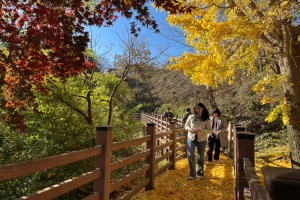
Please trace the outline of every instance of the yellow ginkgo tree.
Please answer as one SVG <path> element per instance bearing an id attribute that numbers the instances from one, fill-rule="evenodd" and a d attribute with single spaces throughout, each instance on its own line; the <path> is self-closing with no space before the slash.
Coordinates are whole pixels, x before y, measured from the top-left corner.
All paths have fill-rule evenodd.
<path id="1" fill-rule="evenodd" d="M 258 93 L 265 94 L 262 103 L 279 102 L 277 107 L 275 107 L 266 120 L 271 121 L 275 119 L 281 114 L 283 121 L 287 126 L 289 136 L 290 146 L 293 161 L 300 163 L 300 45 L 298 38 L 300 31 L 299 23 L 300 23 L 298 12 L 300 5 L 299 1 L 281 0 L 263 0 L 259 1 L 249 0 L 190 0 L 184 2 L 196 8 L 191 13 L 183 14 L 170 14 L 167 19 L 170 24 L 180 28 L 184 33 L 186 37 L 186 43 L 194 47 L 195 52 L 191 53 L 186 52 L 179 57 L 171 59 L 172 63 L 168 68 L 182 71 L 191 78 L 194 83 L 215 87 L 219 84 L 224 82 L 233 83 L 236 76 L 247 75 L 254 73 L 261 73 L 261 79 L 253 89 Z M 298 168 L 295 164 L 293 167 Z"/>

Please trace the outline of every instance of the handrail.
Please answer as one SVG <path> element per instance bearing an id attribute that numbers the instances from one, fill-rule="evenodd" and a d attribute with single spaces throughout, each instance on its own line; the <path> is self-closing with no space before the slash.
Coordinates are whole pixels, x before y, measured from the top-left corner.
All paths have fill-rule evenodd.
<path id="1" fill-rule="evenodd" d="M 267 195 L 266 190 L 262 185 L 261 181 L 260 181 L 258 176 L 255 171 L 254 167 L 251 162 L 249 158 L 243 158 L 243 168 L 245 172 L 246 178 L 248 181 L 249 189 L 249 193 L 252 196 L 249 196 L 253 199 L 261 200 L 265 200 L 267 199 Z M 248 189 L 247 189 L 245 190 L 244 191 L 244 197 L 245 195 L 245 191 L 247 191 Z"/>
<path id="2" fill-rule="evenodd" d="M 83 199 L 85 200 L 98 199 L 108 200 L 111 192 L 116 190 L 133 180 L 139 177 L 144 177 L 141 183 L 135 186 L 121 197 L 123 199 L 129 199 L 143 189 L 148 190 L 154 190 L 154 179 L 168 169 L 172 170 L 176 168 L 176 161 L 187 156 L 187 148 L 186 144 L 187 136 L 187 132 L 176 119 L 170 120 L 165 120 L 161 116 L 141 113 L 141 120 L 144 125 L 143 129 L 144 137 L 118 142 L 112 142 L 112 127 L 97 127 L 97 132 L 95 146 L 90 148 L 49 157 L 0 167 L 0 181 L 14 178 L 47 169 L 68 164 L 74 162 L 88 158 L 95 158 L 95 164 L 94 170 L 82 174 L 76 177 L 44 189 L 22 197 L 18 199 L 52 199 L 92 181 L 94 182 L 94 189 L 93 193 Z M 243 199 L 246 192 L 249 191 L 251 198 L 256 199 L 264 200 L 269 198 L 268 193 L 259 181 L 254 169 L 255 164 L 254 155 L 254 134 L 245 132 L 245 128 L 240 125 L 229 121 L 228 136 L 233 145 L 233 152 L 228 155 L 233 156 L 234 164 L 234 171 L 236 178 L 236 200 Z M 134 146 L 139 145 L 146 147 L 140 151 L 140 152 L 114 162 L 112 162 L 112 151 L 118 150 Z M 142 165 L 138 170 L 129 172 L 123 179 L 115 181 L 111 180 L 110 174 L 114 171 L 134 163 L 138 162 Z M 181 142 L 181 146 L 176 145 Z M 164 161 L 163 167 L 161 162 Z"/>
<path id="3" fill-rule="evenodd" d="M 71 163 L 91 157 L 102 154 L 102 147 L 103 146 L 99 145 L 94 147 L 82 150 L 76 151 L 54 156 L 44 158 L 28 161 L 12 164 L 0 167 L 0 181 L 5 180 L 12 178 L 14 178 L 36 172 L 52 168 L 64 165 Z"/>
<path id="4" fill-rule="evenodd" d="M 127 191 L 122 197 L 122 199 L 129 199 L 134 195 L 138 193 L 141 189 L 150 190 L 154 190 L 154 181 L 157 176 L 169 169 L 175 169 L 176 163 L 179 159 L 186 157 L 187 153 L 180 150 L 186 149 L 186 141 L 182 146 L 177 147 L 176 143 L 181 140 L 182 141 L 186 140 L 186 135 L 177 139 L 177 134 L 185 133 L 183 129 L 176 129 L 176 123 L 169 121 L 162 122 L 155 120 L 162 125 L 158 127 L 152 123 L 141 122 L 147 126 L 143 127 L 144 136 L 130 140 L 117 142 L 112 142 L 112 127 L 97 127 L 97 132 L 95 146 L 90 148 L 53 156 L 0 167 L 0 181 L 18 177 L 43 170 L 65 165 L 89 158 L 95 158 L 95 166 L 94 170 L 82 174 L 78 176 L 60 183 L 19 198 L 20 199 L 52 199 L 90 182 L 94 181 L 94 190 L 92 194 L 84 198 L 84 200 L 93 199 L 101 199 L 108 200 L 111 193 L 126 184 L 140 176 L 145 175 L 144 181 L 135 186 L 131 191 Z M 114 171 L 122 168 L 139 161 L 142 165 L 138 170 L 131 172 L 122 179 L 117 181 L 111 181 L 110 174 Z M 113 162 L 111 160 L 113 151 L 129 148 L 137 145 L 141 145 L 146 147 L 140 152 Z M 158 151 L 168 151 L 160 155 L 157 154 Z M 162 167 L 160 162 L 164 160 L 166 161 Z M 155 132 L 159 128 L 161 132 Z M 146 119 L 152 119 L 150 116 Z M 159 141 L 164 141 L 159 144 Z"/>

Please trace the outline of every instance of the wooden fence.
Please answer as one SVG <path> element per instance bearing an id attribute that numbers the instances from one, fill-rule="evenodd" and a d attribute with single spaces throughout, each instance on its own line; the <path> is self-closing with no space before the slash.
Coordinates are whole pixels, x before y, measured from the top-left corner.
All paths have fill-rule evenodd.
<path id="1" fill-rule="evenodd" d="M 88 200 L 100 199 L 109 200 L 110 194 L 126 184 L 139 177 L 142 181 L 124 194 L 120 199 L 129 199 L 142 190 L 154 190 L 154 179 L 168 169 L 172 170 L 176 168 L 176 161 L 187 156 L 186 148 L 186 143 L 187 135 L 178 119 L 163 119 L 162 116 L 142 113 L 141 120 L 144 125 L 143 129 L 144 137 L 118 142 L 112 142 L 113 128 L 105 126 L 97 127 L 95 147 L 59 155 L 0 167 L 0 181 L 14 178 L 40 171 L 60 166 L 93 157 L 95 160 L 95 167 L 93 171 L 86 172 L 79 176 L 25 196 L 18 199 L 52 199 L 81 186 L 89 182 L 93 182 L 93 193 L 83 199 Z M 233 158 L 234 172 L 236 179 L 236 200 L 244 199 L 275 200 L 281 200 L 297 199 L 300 195 L 300 175 L 299 170 L 291 169 L 264 167 L 262 169 L 265 181 L 265 187 L 263 187 L 255 171 L 254 146 L 255 134 L 245 132 L 245 128 L 233 122 L 229 122 L 228 135 L 229 142 L 228 151 L 228 156 Z M 122 179 L 112 182 L 110 174 L 114 171 L 141 160 L 144 160 L 144 164 L 138 170 L 131 172 Z M 135 146 L 140 145 L 144 146 L 144 150 L 134 155 L 122 159 L 115 162 L 111 162 L 113 151 Z"/>
<path id="2" fill-rule="evenodd" d="M 122 196 L 121 199 L 129 199 L 143 189 L 148 190 L 154 190 L 154 179 L 168 169 L 174 170 L 176 166 L 176 161 L 186 156 L 186 146 L 182 145 L 177 145 L 177 143 L 186 140 L 186 132 L 182 129 L 176 129 L 176 122 L 169 122 L 165 124 L 166 130 L 156 133 L 156 127 L 154 123 L 147 123 L 143 121 L 145 126 L 143 129 L 145 134 L 143 137 L 121 142 L 112 142 L 113 128 L 104 126 L 96 127 L 96 139 L 95 146 L 91 148 L 45 158 L 25 162 L 17 163 L 0 167 L 0 181 L 6 180 L 22 176 L 36 172 L 60 166 L 93 157 L 95 160 L 95 166 L 94 170 L 84 173 L 81 175 L 52 186 L 33 193 L 19 198 L 20 199 L 28 199 L 32 200 L 43 199 L 52 199 L 70 191 L 83 185 L 93 181 L 93 193 L 83 199 L 87 200 L 101 199 L 108 200 L 110 197 L 110 193 L 117 190 L 124 185 L 139 177 L 143 180 L 132 189 Z M 123 179 L 111 182 L 110 173 L 140 160 L 144 160 L 144 165 L 137 170 L 126 175 Z M 134 155 L 122 159 L 112 163 L 112 152 L 118 150 L 135 146 L 140 145 L 144 146 L 144 150 Z M 157 141 L 161 138 L 168 138 L 165 143 L 157 146 Z M 161 150 L 168 148 L 167 152 L 163 154 L 156 154 Z M 183 136 L 177 137 L 178 133 Z"/>
<path id="3" fill-rule="evenodd" d="M 232 154 L 228 154 L 230 157 L 233 153 L 234 173 L 236 178 L 235 197 L 236 200 L 244 199 L 267 200 L 267 194 L 265 189 L 259 179 L 255 171 L 254 143 L 255 139 L 255 135 L 251 133 L 245 132 L 245 128 L 242 126 L 233 122 L 228 122 L 228 128 L 229 138 L 233 139 L 228 143 L 232 145 L 227 148 L 233 150 Z"/>
<path id="4" fill-rule="evenodd" d="M 246 199 L 261 200 L 292 200 L 300 198 L 300 171 L 297 169 L 292 169 L 264 166 L 261 170 L 264 176 L 264 186 L 255 172 L 255 152 L 254 150 L 255 134 L 248 133 L 244 127 L 237 123 L 233 122 L 229 122 L 227 131 L 228 133 L 228 157 L 233 158 L 234 172 L 236 178 L 235 197 L 236 200 Z M 166 120 L 167 121 L 171 119 L 164 119 L 162 115 L 148 114 L 142 114 L 142 118 L 155 122 L 157 125 L 156 131 L 160 131 L 168 128 Z M 183 127 L 178 119 L 172 119 L 176 124 L 177 127 Z"/>
<path id="5" fill-rule="evenodd" d="M 255 134 L 245 132 L 245 128 L 238 124 L 233 122 L 229 122 L 228 134 L 232 141 L 229 141 L 233 144 L 229 148 L 233 149 L 233 153 L 228 155 L 233 155 L 234 171 L 236 179 L 236 185 L 235 189 L 236 193 L 235 198 L 237 200 L 243 199 L 266 200 L 294 200 L 300 198 L 300 173 L 299 169 L 282 168 L 278 167 L 263 166 L 261 169 L 263 175 L 264 181 L 264 185 L 260 180 L 256 173 L 255 168 L 255 152 L 254 150 Z"/>

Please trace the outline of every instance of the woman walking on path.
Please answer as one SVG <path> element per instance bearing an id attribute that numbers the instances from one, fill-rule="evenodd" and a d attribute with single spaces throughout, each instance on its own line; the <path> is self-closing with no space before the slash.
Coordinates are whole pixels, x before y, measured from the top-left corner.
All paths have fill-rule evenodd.
<path id="1" fill-rule="evenodd" d="M 211 132 L 208 138 L 208 145 L 209 147 L 207 153 L 207 159 L 206 164 L 208 164 L 212 162 L 213 158 L 219 164 L 220 148 L 225 146 L 228 145 L 228 141 L 226 133 L 227 127 L 227 122 L 225 118 L 221 116 L 221 113 L 219 109 L 215 109 L 212 113 L 213 117 L 211 118 L 212 134 Z M 214 151 L 214 155 L 213 157 L 213 153 Z"/>
<path id="2" fill-rule="evenodd" d="M 195 104 L 194 109 L 194 114 L 190 115 L 187 120 L 185 124 L 185 128 L 188 132 L 188 138 L 187 142 L 188 150 L 188 156 L 190 171 L 190 175 L 188 179 L 193 180 L 197 173 L 197 175 L 199 179 L 203 179 L 204 177 L 204 154 L 207 141 L 207 134 L 210 134 L 212 131 L 211 122 L 210 124 L 209 114 L 206 108 L 203 103 L 199 102 Z M 197 148 L 198 154 L 198 168 L 196 172 L 195 153 L 195 148 Z"/>

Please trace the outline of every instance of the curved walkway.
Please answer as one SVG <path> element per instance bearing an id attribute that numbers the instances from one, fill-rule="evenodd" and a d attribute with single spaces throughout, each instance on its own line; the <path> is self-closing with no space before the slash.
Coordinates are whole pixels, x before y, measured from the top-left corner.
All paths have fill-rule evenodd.
<path id="1" fill-rule="evenodd" d="M 145 191 L 137 195 L 132 199 L 137 200 L 150 200 L 148 199 L 159 200 L 204 200 L 210 199 L 219 200 L 233 200 L 235 197 L 235 178 L 233 172 L 233 160 L 229 158 L 221 153 L 220 160 L 220 165 L 214 162 L 209 165 L 204 167 L 205 178 L 203 179 L 188 180 L 189 171 L 188 160 L 184 159 L 176 163 L 176 170 L 169 170 L 165 173 L 155 179 L 155 190 Z"/>

